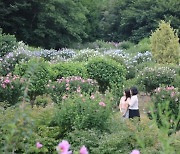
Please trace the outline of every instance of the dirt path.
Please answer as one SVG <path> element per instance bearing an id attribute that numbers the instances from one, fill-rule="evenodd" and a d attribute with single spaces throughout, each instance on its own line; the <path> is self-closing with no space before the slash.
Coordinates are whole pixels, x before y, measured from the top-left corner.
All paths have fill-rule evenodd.
<path id="1" fill-rule="evenodd" d="M 150 96 L 149 96 L 144 93 L 140 93 L 138 96 L 139 102 L 139 107 L 141 116 L 142 115 L 144 115 L 148 112 L 147 109 L 151 102 L 151 100 Z"/>

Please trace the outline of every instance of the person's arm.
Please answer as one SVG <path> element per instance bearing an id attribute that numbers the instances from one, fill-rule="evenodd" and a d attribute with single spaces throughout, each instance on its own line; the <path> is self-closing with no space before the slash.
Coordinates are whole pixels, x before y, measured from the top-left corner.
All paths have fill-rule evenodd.
<path id="1" fill-rule="evenodd" d="M 122 97 L 120 100 L 119 107 L 121 113 L 122 103 Z"/>
<path id="2" fill-rule="evenodd" d="M 130 99 L 129 97 L 126 101 L 126 109 L 123 115 L 124 117 L 125 115 L 128 110 Z"/>

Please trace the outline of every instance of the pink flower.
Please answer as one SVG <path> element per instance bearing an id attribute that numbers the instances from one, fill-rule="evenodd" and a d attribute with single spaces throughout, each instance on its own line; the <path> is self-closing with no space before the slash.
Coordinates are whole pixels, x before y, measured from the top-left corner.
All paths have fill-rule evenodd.
<path id="1" fill-rule="evenodd" d="M 11 82 L 9 81 L 11 80 L 7 79 L 3 82 L 7 84 Z"/>
<path id="2" fill-rule="evenodd" d="M 171 97 L 174 97 L 175 96 L 175 92 L 171 92 Z"/>
<path id="3" fill-rule="evenodd" d="M 129 154 L 140 154 L 140 151 L 138 150 L 134 150 Z"/>
<path id="4" fill-rule="evenodd" d="M 73 152 L 69 151 L 70 145 L 68 142 L 69 141 L 63 140 L 64 141 L 60 142 L 56 148 L 56 150 L 57 150 L 59 154 L 70 154 Z"/>
<path id="5" fill-rule="evenodd" d="M 87 148 L 83 145 L 80 150 L 80 154 L 88 154 L 88 152 Z"/>
<path id="6" fill-rule="evenodd" d="M 92 94 L 90 98 L 92 99 L 95 99 L 95 96 L 93 95 Z"/>
<path id="7" fill-rule="evenodd" d="M 66 83 L 69 83 L 69 79 L 66 79 Z"/>
<path id="8" fill-rule="evenodd" d="M 70 90 L 70 88 L 68 87 L 66 87 L 66 90 Z"/>
<path id="9" fill-rule="evenodd" d="M 107 105 L 103 102 L 99 102 L 99 105 L 105 107 Z"/>
<path id="10" fill-rule="evenodd" d="M 64 95 L 62 98 L 64 101 L 67 97 L 67 95 Z"/>
<path id="11" fill-rule="evenodd" d="M 39 142 L 38 143 L 37 141 L 36 146 L 39 150 L 40 147 L 41 149 L 43 145 Z"/>
<path id="12" fill-rule="evenodd" d="M 166 90 L 173 90 L 175 88 L 172 86 L 170 87 L 166 87 Z"/>

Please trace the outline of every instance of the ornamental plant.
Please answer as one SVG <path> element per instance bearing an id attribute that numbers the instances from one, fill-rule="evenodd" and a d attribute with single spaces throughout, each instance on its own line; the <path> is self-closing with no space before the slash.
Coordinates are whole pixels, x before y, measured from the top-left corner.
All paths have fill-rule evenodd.
<path id="1" fill-rule="evenodd" d="M 13 75 L 10 73 L 5 76 L 1 76 L 0 79 L 0 102 L 6 102 L 10 104 L 10 105 L 14 105 L 14 104 L 18 103 L 19 100 L 23 93 L 22 90 L 22 88 L 24 84 L 24 79 L 19 77 L 20 76 L 14 75 Z"/>
<path id="2" fill-rule="evenodd" d="M 61 103 L 61 100 L 64 99 L 70 94 L 74 92 L 81 93 L 85 93 L 89 95 L 93 94 L 94 93 L 98 90 L 98 85 L 96 81 L 91 79 L 84 79 L 79 76 L 72 76 L 70 77 L 64 77 L 60 79 L 57 79 L 57 81 L 53 82 L 50 80 L 46 87 L 50 94 L 52 99 L 55 103 Z"/>
<path id="3" fill-rule="evenodd" d="M 53 78 L 56 79 L 58 79 L 64 77 L 75 76 L 79 76 L 83 78 L 87 78 L 88 74 L 87 76 L 87 71 L 83 63 L 77 62 L 59 62 L 61 63 L 53 64 L 51 66 L 52 70 L 56 73 L 55 74 Z"/>
<path id="4" fill-rule="evenodd" d="M 54 121 L 56 125 L 60 126 L 64 133 L 67 133 L 72 131 L 76 129 L 82 130 L 95 129 L 102 131 L 107 130 L 108 128 L 108 118 L 109 120 L 111 114 L 112 102 L 109 98 L 109 96 L 112 97 L 110 93 L 103 97 L 101 94 L 97 93 L 94 94 L 94 97 L 88 95 L 84 95 L 78 93 L 69 96 L 63 100 L 56 112 L 54 117 Z"/>
<path id="5" fill-rule="evenodd" d="M 161 21 L 159 24 L 159 26 L 154 33 L 153 32 L 150 38 L 151 44 L 151 48 L 153 56 L 158 63 L 164 63 L 162 64 L 169 63 L 173 63 L 178 64 L 180 61 L 180 51 L 179 40 L 178 36 L 177 31 L 173 30 L 171 27 L 169 22 Z"/>
<path id="6" fill-rule="evenodd" d="M 105 92 L 108 88 L 122 88 L 123 84 L 125 80 L 125 76 L 126 72 L 125 67 L 115 61 L 110 59 L 96 58 L 91 60 L 90 60 L 86 66 L 87 68 L 88 73 L 90 77 L 91 78 L 96 80 L 97 81 L 99 85 L 99 89 L 101 92 Z"/>
<path id="7" fill-rule="evenodd" d="M 2 57 L 8 53 L 13 51 L 13 50 L 17 48 L 17 44 L 16 39 L 14 35 L 4 34 L 3 35 L 2 30 L 0 27 L 0 57 Z"/>
<path id="8" fill-rule="evenodd" d="M 155 114 L 156 112 L 157 119 L 159 123 L 160 126 L 161 124 L 161 119 L 159 119 L 159 115 L 160 116 L 157 109 L 158 109 L 158 106 L 162 104 L 165 104 L 165 102 L 169 102 L 167 107 L 167 111 L 165 112 L 169 112 L 168 115 L 169 121 L 171 124 L 172 129 L 174 126 L 175 128 L 175 121 L 179 119 L 180 117 L 179 109 L 180 105 L 180 92 L 178 92 L 178 88 L 174 88 L 173 86 L 166 86 L 168 87 L 162 86 L 164 87 L 160 87 L 156 88 L 153 94 L 154 110 Z M 180 124 L 178 121 L 177 128 L 178 129 L 180 129 Z M 175 119 L 172 119 L 172 115 L 173 117 Z M 161 111 L 164 112 L 166 111 Z"/>
<path id="9" fill-rule="evenodd" d="M 46 93 L 45 88 L 47 84 L 50 79 L 51 75 L 51 71 L 48 63 L 41 58 L 33 58 L 27 62 L 23 62 L 16 66 L 15 71 L 15 73 L 20 75 L 27 79 L 27 81 L 26 83 L 28 88 L 28 92 L 27 92 L 30 99 L 30 101 L 33 108 L 34 102 L 35 100 L 38 95 L 42 95 L 45 93 Z"/>
<path id="10" fill-rule="evenodd" d="M 176 72 L 175 70 L 168 67 L 158 66 L 154 66 L 156 67 L 145 67 L 142 71 L 141 70 L 137 76 L 137 83 L 144 86 L 144 90 L 147 92 L 151 92 L 161 85 L 163 84 L 166 85 L 171 85 L 171 84 L 174 80 L 176 76 Z"/>

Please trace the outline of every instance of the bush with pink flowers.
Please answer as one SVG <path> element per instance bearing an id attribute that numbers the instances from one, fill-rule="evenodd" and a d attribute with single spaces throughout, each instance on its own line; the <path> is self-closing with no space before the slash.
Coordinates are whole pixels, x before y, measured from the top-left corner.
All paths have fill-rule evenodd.
<path id="1" fill-rule="evenodd" d="M 46 86 L 49 91 L 53 101 L 56 103 L 60 103 L 62 100 L 66 98 L 66 96 L 74 92 L 81 93 L 85 93 L 89 95 L 90 95 L 98 91 L 98 85 L 96 81 L 91 79 L 84 79 L 78 76 L 73 76 L 69 77 L 63 78 L 56 80 L 58 81 L 53 82 L 50 80 L 47 86 Z"/>
<path id="2" fill-rule="evenodd" d="M 60 126 L 64 132 L 68 132 L 72 131 L 76 129 L 84 129 L 82 130 L 90 129 L 94 128 L 102 131 L 107 129 L 108 127 L 108 120 L 112 112 L 111 109 L 112 101 L 110 100 L 111 94 L 106 93 L 106 96 L 102 96 L 101 94 L 97 93 L 94 94 L 93 97 L 88 95 L 82 95 L 81 93 L 77 93 L 79 94 L 70 95 L 65 98 L 59 106 L 55 114 L 54 120 L 56 125 Z"/>
<path id="3" fill-rule="evenodd" d="M 22 95 L 22 88 L 24 80 L 25 79 L 18 77 L 20 76 L 9 74 L 5 75 L 7 76 L 0 76 L 0 102 L 6 102 L 10 104 L 11 105 L 13 105 L 17 103 Z"/>
<path id="4" fill-rule="evenodd" d="M 158 118 L 160 123 L 159 115 L 158 111 L 159 105 L 166 105 L 166 102 L 168 102 L 167 105 L 167 111 L 165 112 L 169 112 L 168 115 L 169 113 L 168 119 L 169 117 L 169 121 L 171 121 L 173 127 L 173 122 L 174 124 L 172 117 L 173 115 L 174 120 L 178 118 L 179 114 L 180 100 L 180 91 L 179 93 L 178 88 L 174 88 L 173 86 L 169 86 L 165 87 L 159 87 L 155 89 L 153 96 L 154 108 L 154 112 L 157 116 L 157 120 Z M 177 129 L 179 129 L 180 127 L 180 123 L 178 123 Z M 165 114 L 164 111 L 162 111 L 164 115 Z"/>

